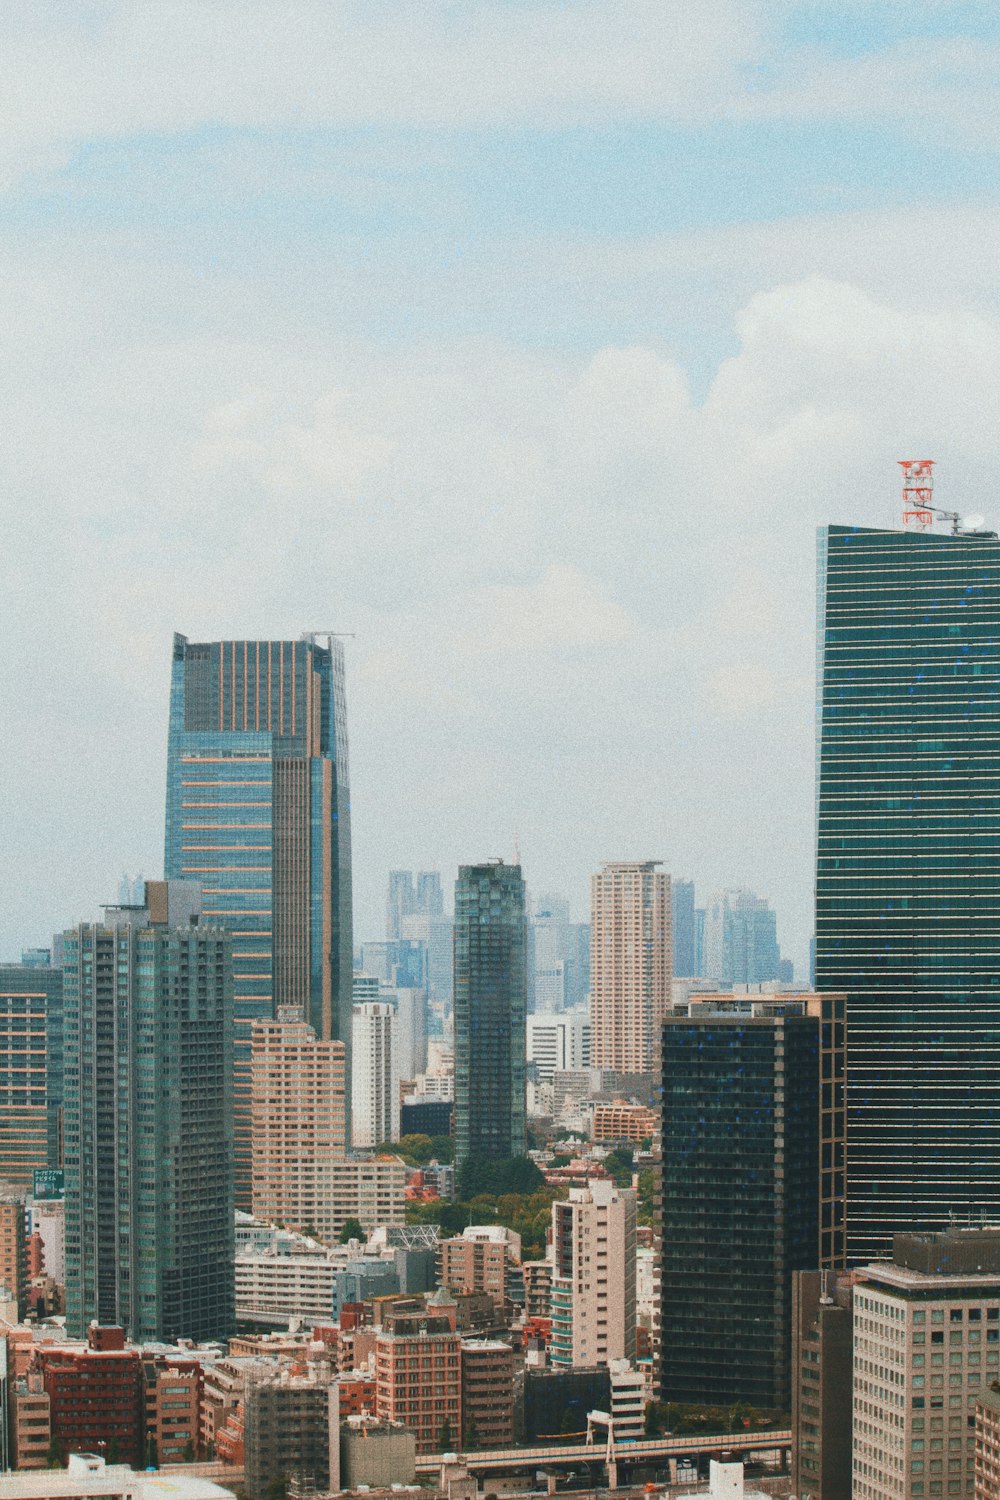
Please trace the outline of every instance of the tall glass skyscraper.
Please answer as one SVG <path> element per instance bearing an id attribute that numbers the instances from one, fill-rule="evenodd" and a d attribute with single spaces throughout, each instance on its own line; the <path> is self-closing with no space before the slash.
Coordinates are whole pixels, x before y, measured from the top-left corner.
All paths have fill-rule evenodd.
<path id="1" fill-rule="evenodd" d="M 526 1150 L 526 1001 L 527 985 L 525 891 L 520 866 L 499 862 L 460 867 L 455 899 L 454 1020 L 455 1071 L 455 1154 L 457 1163 L 471 1157 L 501 1159 L 523 1155 Z"/>
<path id="2" fill-rule="evenodd" d="M 232 932 L 234 962 L 236 1173 L 238 1207 L 249 1207 L 250 1034 L 253 1020 L 274 1018 L 279 1006 L 297 1006 L 320 1039 L 339 1039 L 345 1043 L 349 1076 L 352 1011 L 352 959 L 350 813 L 343 646 L 333 636 L 322 646 L 313 635 L 297 641 L 232 641 L 196 643 L 174 636 L 168 752 L 165 869 L 168 878 L 200 879 L 204 890 L 204 919 Z"/>
<path id="3" fill-rule="evenodd" d="M 848 1256 L 854 1262 L 890 1258 L 894 1230 L 942 1230 L 952 1214 L 996 1217 L 1000 1209 L 1000 759 L 1000 541 L 991 533 L 944 535 L 833 527 L 820 534 L 818 789 L 815 970 L 817 988 L 848 994 Z"/>
<path id="4" fill-rule="evenodd" d="M 145 907 L 107 908 L 105 924 L 82 924 L 64 934 L 64 1114 L 66 1313 L 68 1334 L 83 1338 L 91 1321 L 121 1325 L 134 1341 L 221 1338 L 232 1332 L 234 1313 L 233 1266 L 232 985 L 229 935 L 218 927 L 195 925 L 200 893 L 195 883 L 149 882 Z"/>

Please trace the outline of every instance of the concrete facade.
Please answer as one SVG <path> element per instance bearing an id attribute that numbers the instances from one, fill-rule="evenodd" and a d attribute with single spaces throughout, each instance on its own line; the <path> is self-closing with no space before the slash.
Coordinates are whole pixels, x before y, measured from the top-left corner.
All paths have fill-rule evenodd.
<path id="1" fill-rule="evenodd" d="M 659 1028 L 669 1006 L 672 967 L 670 878 L 656 868 L 657 861 L 608 863 L 591 878 L 591 1066 L 626 1073 L 652 1073 L 659 1067 Z"/>

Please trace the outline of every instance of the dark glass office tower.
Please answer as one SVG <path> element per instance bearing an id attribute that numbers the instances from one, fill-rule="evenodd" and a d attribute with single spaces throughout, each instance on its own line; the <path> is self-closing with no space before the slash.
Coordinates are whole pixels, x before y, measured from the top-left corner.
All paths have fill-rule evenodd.
<path id="1" fill-rule="evenodd" d="M 818 989 L 847 991 L 850 1045 L 848 1099 L 848 1251 L 853 1262 L 889 1259 L 894 1231 L 943 1229 L 951 1214 L 996 1217 L 1000 1209 L 1000 791 L 1000 542 L 992 533 L 941 535 L 831 527 L 820 534 L 818 807 L 815 970 Z"/>
<path id="2" fill-rule="evenodd" d="M 83 924 L 63 935 L 66 1332 L 80 1339 L 91 1321 L 121 1325 L 134 1341 L 220 1338 L 232 1333 L 234 1316 L 234 1258 L 231 938 L 222 928 L 194 925 L 200 891 L 189 882 L 150 882 L 145 907 L 108 908 L 104 924 Z"/>
<path id="3" fill-rule="evenodd" d="M 722 1406 L 744 1401 L 759 1407 L 789 1410 L 793 1271 L 842 1265 L 844 1253 L 844 999 L 843 995 L 733 996 L 692 996 L 690 1016 L 667 1018 L 663 1025 L 662 1076 L 661 1344 L 663 1400 Z"/>
<path id="4" fill-rule="evenodd" d="M 499 862 L 461 867 L 456 885 L 454 972 L 455 1118 L 455 1153 L 458 1163 L 470 1157 L 497 1159 L 523 1155 L 526 1150 L 526 996 L 527 990 L 525 892 L 520 866 Z"/>
<path id="5" fill-rule="evenodd" d="M 168 878 L 200 879 L 204 889 L 204 921 L 225 926 L 233 934 L 237 1205 L 250 1208 L 249 1104 L 250 1028 L 254 1019 L 274 1017 L 279 1006 L 298 1006 L 321 1039 L 341 1039 L 350 1050 L 352 1010 L 352 959 L 350 818 L 343 647 L 334 637 L 321 646 L 312 635 L 297 641 L 236 641 L 193 643 L 178 634 L 174 639 L 168 755 L 165 869 Z"/>

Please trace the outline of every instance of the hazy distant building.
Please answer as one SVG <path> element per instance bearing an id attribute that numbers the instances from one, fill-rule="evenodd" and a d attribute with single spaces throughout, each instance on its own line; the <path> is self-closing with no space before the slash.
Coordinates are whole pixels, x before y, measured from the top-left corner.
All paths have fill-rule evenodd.
<path id="1" fill-rule="evenodd" d="M 460 867 L 456 890 L 454 1009 L 455 1080 L 455 1154 L 458 1164 L 470 1157 L 502 1159 L 526 1153 L 526 1073 L 525 1040 L 527 974 L 526 966 L 525 895 L 520 866 L 497 862 Z"/>
<path id="2" fill-rule="evenodd" d="M 452 996 L 453 974 L 453 939 L 454 925 L 451 917 L 440 915 L 429 915 L 416 913 L 403 918 L 403 935 L 405 941 L 419 944 L 423 951 L 423 967 L 424 981 L 430 999 L 436 1002 L 450 1002 Z"/>
<path id="3" fill-rule="evenodd" d="M 64 934 L 64 1079 L 66 1328 L 73 1337 L 83 1337 L 91 1321 L 122 1326 L 132 1340 L 213 1339 L 232 1332 L 233 1308 L 232 963 L 230 936 L 219 927 L 194 925 L 201 890 L 192 882 L 149 882 L 145 908 L 107 908 L 105 924 L 82 924 Z"/>
<path id="4" fill-rule="evenodd" d="M 352 1012 L 352 960 L 350 810 L 343 645 L 332 635 L 324 647 L 313 634 L 296 640 L 237 640 L 194 643 L 174 635 L 167 769 L 165 868 L 167 877 L 203 880 L 206 921 L 223 926 L 233 935 L 234 987 L 234 1108 L 237 1204 L 247 1208 L 250 1194 L 250 1036 L 253 1020 L 275 1018 L 278 1006 L 305 1006 L 305 1017 L 320 1039 L 338 1038 L 345 1044 L 349 1077 Z"/>
<path id="5" fill-rule="evenodd" d="M 695 977 L 700 972 L 696 965 L 696 942 L 695 893 L 693 881 L 671 879 L 672 926 L 672 972 L 674 976 Z"/>
<path id="6" fill-rule="evenodd" d="M 585 1188 L 570 1188 L 567 1201 L 552 1204 L 552 1225 L 550 1306 L 552 1331 L 549 1355 L 552 1366 L 582 1366 L 605 1364 L 614 1359 L 634 1359 L 636 1346 L 636 1200 L 633 1190 L 619 1190 L 610 1179 L 591 1179 Z"/>
<path id="7" fill-rule="evenodd" d="M 845 1253 L 845 999 L 843 995 L 691 996 L 689 1016 L 669 1016 L 663 1024 L 662 1111 L 661 1302 L 662 1398 L 728 1406 L 742 1400 L 759 1407 L 788 1410 L 791 1349 L 791 1292 L 793 1271 L 843 1266 Z"/>
<path id="8" fill-rule="evenodd" d="M 386 939 L 397 940 L 406 936 L 404 925 L 406 918 L 416 915 L 439 919 L 443 914 L 443 894 L 440 874 L 436 871 L 420 871 L 415 876 L 410 870 L 394 870 L 389 873 L 386 916 Z"/>
<path id="9" fill-rule="evenodd" d="M 767 901 L 744 889 L 728 889 L 714 895 L 706 911 L 704 935 L 704 973 L 718 981 L 721 986 L 752 986 L 779 979 L 780 954 L 776 934 L 776 918 Z"/>
<path id="10" fill-rule="evenodd" d="M 569 918 L 569 903 L 561 896 L 544 894 L 537 899 L 530 929 L 533 1008 L 536 1012 L 551 1012 L 574 1008 L 583 1002 L 588 992 L 589 978 L 589 936 L 585 924 L 572 923 Z"/>
<path id="11" fill-rule="evenodd" d="M 0 965 L 0 1181 L 30 1190 L 35 1169 L 58 1167 L 61 1161 L 63 988 L 63 971 L 42 964 Z"/>
<path id="12" fill-rule="evenodd" d="M 668 1010 L 672 967 L 671 948 L 670 877 L 657 869 L 657 861 L 607 863 L 592 878 L 591 963 L 591 1060 L 593 1067 L 624 1073 L 650 1073 L 659 1067 L 659 1027 Z"/>
<path id="13" fill-rule="evenodd" d="M 355 1147 L 370 1148 L 399 1138 L 399 1077 L 396 1064 L 397 1051 L 394 1035 L 397 1019 L 395 1007 L 384 1003 L 370 1003 L 354 1007 L 354 1042 L 352 1080 L 352 1139 Z"/>

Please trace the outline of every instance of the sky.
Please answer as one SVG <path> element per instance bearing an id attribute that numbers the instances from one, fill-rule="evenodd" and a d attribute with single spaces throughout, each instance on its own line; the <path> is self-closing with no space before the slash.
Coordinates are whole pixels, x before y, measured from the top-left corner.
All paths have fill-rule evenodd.
<path id="1" fill-rule="evenodd" d="M 706 897 L 717 887 L 746 884 L 775 904 L 783 948 L 803 966 L 811 927 L 815 703 L 815 530 L 824 523 L 897 524 L 900 458 L 935 458 L 938 504 L 1000 521 L 1000 106 L 1000 8 L 973 0 L 698 0 L 127 0 L 8 0 L 0 17 L 0 682 L 2 745 L 0 952 L 7 959 L 116 896 L 120 871 L 160 875 L 171 632 L 207 639 L 347 632 L 357 938 L 381 936 L 386 873 L 520 855 L 531 891 L 565 893 L 583 919 L 590 872 L 608 858 L 658 858 Z"/>

